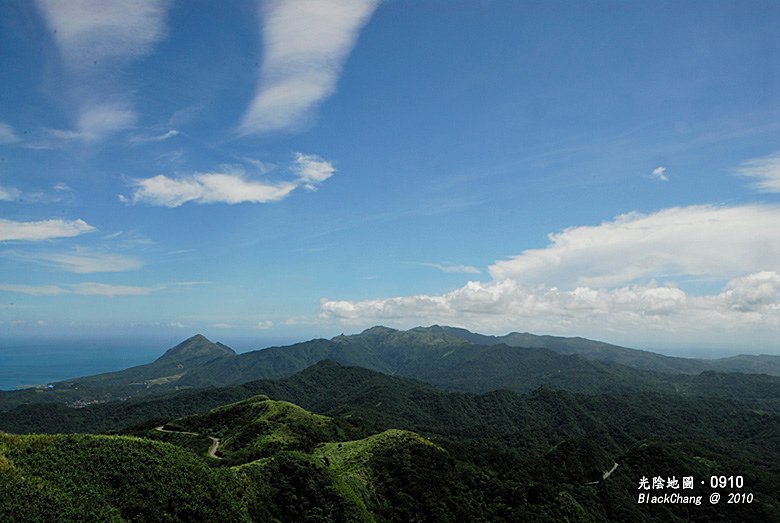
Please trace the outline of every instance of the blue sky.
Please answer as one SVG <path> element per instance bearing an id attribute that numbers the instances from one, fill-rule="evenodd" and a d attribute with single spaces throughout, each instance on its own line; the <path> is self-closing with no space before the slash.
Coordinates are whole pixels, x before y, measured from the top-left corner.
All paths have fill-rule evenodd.
<path id="1" fill-rule="evenodd" d="M 493 334 L 517 331 L 588 337 L 680 354 L 780 353 L 780 38 L 780 5 L 776 2 L 425 2 L 344 0 L 240 2 L 14 0 L 0 4 L 0 325 L 1 339 L 154 335 L 182 338 L 199 331 L 215 339 L 300 339 L 357 331 L 378 323 L 400 328 L 441 323 Z"/>

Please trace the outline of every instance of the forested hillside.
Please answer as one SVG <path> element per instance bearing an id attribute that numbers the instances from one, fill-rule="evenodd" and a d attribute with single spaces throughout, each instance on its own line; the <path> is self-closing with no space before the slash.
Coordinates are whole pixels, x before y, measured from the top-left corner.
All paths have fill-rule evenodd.
<path id="1" fill-rule="evenodd" d="M 0 418 L 0 437 L 0 519 L 12 521 L 66 520 L 82 513 L 85 521 L 438 521 L 780 521 L 780 499 L 775 488 L 780 477 L 780 381 L 775 376 L 707 371 L 697 374 L 654 372 L 546 349 L 474 344 L 437 328 L 398 331 L 376 327 L 363 333 L 240 355 L 200 337 L 187 340 L 150 365 L 72 381 L 52 396 L 40 391 L 17 395 Z M 699 504 L 637 504 L 641 478 L 696 478 L 687 495 L 705 499 Z M 738 491 L 752 496 L 750 504 L 709 504 L 710 477 L 741 475 L 745 484 Z M 252 380 L 227 386 L 180 386 L 186 380 L 199 380 L 211 371 L 214 384 L 263 373 L 285 377 Z M 290 375 L 302 363 L 328 355 L 384 368 L 384 372 L 324 359 Z M 135 379 L 145 379 L 141 394 L 120 398 L 113 396 Z M 103 399 L 86 404 L 75 402 L 69 394 L 99 393 Z M 174 379 L 159 376 L 173 369 L 181 375 Z"/>

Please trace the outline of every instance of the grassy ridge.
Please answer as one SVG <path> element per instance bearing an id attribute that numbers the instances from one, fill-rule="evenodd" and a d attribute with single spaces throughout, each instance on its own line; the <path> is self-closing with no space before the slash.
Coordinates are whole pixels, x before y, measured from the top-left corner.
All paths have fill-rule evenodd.
<path id="1" fill-rule="evenodd" d="M 4 521 L 223 521 L 226 517 L 233 521 L 249 521 L 238 493 L 239 485 L 235 477 L 212 469 L 205 463 L 184 450 L 172 445 L 132 437 L 80 435 L 64 436 L 16 436 L 1 434 L 0 447 L 4 469 L 0 476 L 0 514 Z"/>

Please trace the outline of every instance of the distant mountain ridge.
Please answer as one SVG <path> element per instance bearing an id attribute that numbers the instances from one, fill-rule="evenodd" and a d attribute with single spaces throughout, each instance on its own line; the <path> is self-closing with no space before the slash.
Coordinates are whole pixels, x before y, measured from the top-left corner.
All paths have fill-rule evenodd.
<path id="1" fill-rule="evenodd" d="M 134 367 L 120 371 L 95 375 L 61 382 L 58 386 L 65 387 L 104 387 L 108 385 L 134 385 L 138 386 L 166 384 L 177 380 L 186 373 L 202 366 L 206 366 L 220 360 L 233 358 L 237 355 L 232 349 L 220 343 L 213 343 L 200 333 L 191 337 L 170 349 L 152 363 Z"/>
<path id="2" fill-rule="evenodd" d="M 612 392 L 653 388 L 649 383 L 673 374 L 697 374 L 705 371 L 759 373 L 780 376 L 780 356 L 744 356 L 712 360 L 672 357 L 581 338 L 567 338 L 517 333 L 499 337 L 482 335 L 462 329 L 434 325 L 430 327 L 419 327 L 403 331 L 381 326 L 372 327 L 358 334 L 336 336 L 330 340 L 320 339 L 284 347 L 276 347 L 241 354 L 231 360 L 222 360 L 207 368 L 195 369 L 182 378 L 180 384 L 196 387 L 211 385 L 235 384 L 254 379 L 285 377 L 321 360 L 329 359 L 344 365 L 356 365 L 388 374 L 417 378 L 448 389 L 481 392 L 498 388 L 527 391 L 543 384 L 580 392 Z"/>
<path id="3" fill-rule="evenodd" d="M 524 393 L 545 386 L 590 394 L 639 392 L 696 393 L 706 389 L 706 384 L 725 383 L 741 398 L 762 387 L 773 392 L 780 381 L 780 356 L 742 356 L 712 360 L 677 358 L 581 338 L 566 338 L 514 332 L 504 336 L 488 336 L 457 328 L 436 325 L 405 330 L 376 326 L 359 333 L 236 354 L 232 349 L 198 334 L 170 349 L 154 362 L 120 371 L 57 382 L 51 390 L 0 392 L 0 411 L 30 402 L 88 402 L 157 394 L 179 389 L 229 386 L 259 379 L 275 379 L 290 376 L 322 360 L 331 360 L 343 365 L 358 366 L 384 373 L 418 379 L 448 390 L 480 393 L 503 388 Z M 703 372 L 744 372 L 734 377 L 707 375 L 695 376 Z"/>
<path id="4" fill-rule="evenodd" d="M 589 359 L 613 362 L 643 370 L 649 370 L 672 373 L 696 374 L 705 371 L 760 373 L 780 376 L 780 356 L 766 355 L 744 355 L 714 359 L 702 359 L 668 356 L 643 350 L 629 348 L 579 337 L 563 337 L 514 332 L 501 336 L 484 335 L 471 332 L 466 329 L 434 325 L 428 329 L 439 329 L 449 334 L 479 345 L 487 345 L 504 344 L 515 347 L 524 347 L 545 348 L 561 354 L 576 354 Z"/>

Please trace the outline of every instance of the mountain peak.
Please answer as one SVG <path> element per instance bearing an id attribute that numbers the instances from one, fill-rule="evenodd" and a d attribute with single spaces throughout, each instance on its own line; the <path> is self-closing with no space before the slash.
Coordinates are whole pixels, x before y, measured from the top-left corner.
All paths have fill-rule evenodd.
<path id="1" fill-rule="evenodd" d="M 175 360 L 178 362 L 189 361 L 197 359 L 203 361 L 220 357 L 233 356 L 236 354 L 232 349 L 220 343 L 216 343 L 212 342 L 202 334 L 196 334 L 167 351 L 157 361 Z"/>
<path id="2" fill-rule="evenodd" d="M 398 331 L 392 328 L 378 325 L 367 329 L 360 333 L 360 335 L 385 335 L 393 333 Z"/>

